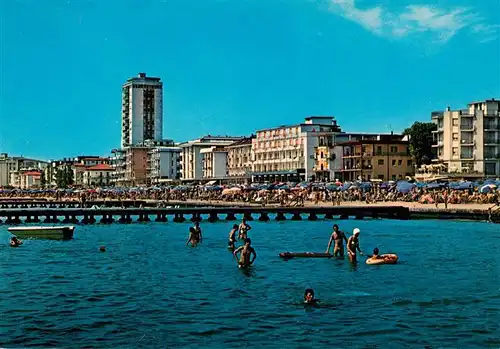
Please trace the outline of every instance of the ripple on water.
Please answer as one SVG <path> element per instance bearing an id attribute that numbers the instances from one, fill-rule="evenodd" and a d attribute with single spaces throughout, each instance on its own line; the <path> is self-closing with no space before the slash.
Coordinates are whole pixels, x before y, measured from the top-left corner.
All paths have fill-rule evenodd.
<path id="1" fill-rule="evenodd" d="M 39 240 L 28 241 L 21 249 L 0 248 L 0 270 L 10 270 L 3 274 L 0 286 L 0 337 L 4 347 L 96 347 L 103 348 L 156 347 L 192 347 L 215 348 L 228 347 L 249 337 L 255 347 L 324 347 L 332 345 L 332 338 L 325 338 L 325 334 L 335 334 L 335 342 L 354 348 L 390 346 L 401 348 L 431 348 L 446 347 L 479 348 L 499 346 L 498 321 L 500 310 L 500 275 L 495 272 L 500 262 L 496 225 L 434 221 L 341 221 L 341 229 L 350 231 L 357 226 L 364 232 L 360 243 L 365 251 L 377 246 L 384 252 L 395 251 L 402 262 L 397 265 L 373 267 L 360 263 L 354 268 L 345 260 L 299 259 L 287 262 L 280 259 L 278 253 L 284 251 L 323 251 L 330 235 L 331 221 L 267 223 L 253 221 L 251 235 L 258 257 L 255 267 L 248 271 L 239 270 L 231 253 L 227 253 L 225 245 L 231 223 L 203 224 L 205 242 L 196 248 L 185 248 L 187 224 L 162 224 L 77 226 L 77 239 L 63 243 Z M 323 304 L 318 308 L 304 307 L 302 299 L 305 287 L 313 287 Z M 0 239 L 9 240 L 6 228 L 0 226 Z M 98 253 L 99 245 L 107 245 L 108 253 Z M 478 234 L 482 239 L 470 239 L 470 234 Z M 426 254 L 421 254 L 420 246 L 426 246 Z M 464 255 L 468 256 L 467 263 L 460 263 Z"/>

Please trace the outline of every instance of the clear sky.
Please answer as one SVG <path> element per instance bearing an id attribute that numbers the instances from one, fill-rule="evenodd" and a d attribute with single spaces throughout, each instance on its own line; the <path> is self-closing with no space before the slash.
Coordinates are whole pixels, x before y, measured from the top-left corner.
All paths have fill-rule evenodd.
<path id="1" fill-rule="evenodd" d="M 140 72 L 160 77 L 164 83 L 164 136 L 180 142 L 207 134 L 247 135 L 257 129 L 300 122 L 309 115 L 334 115 L 344 131 L 399 132 L 416 120 L 429 120 L 431 110 L 443 110 L 447 105 L 462 109 L 469 101 L 500 97 L 500 0 L 490 0 L 163 0 L 0 0 L 0 152 L 50 159 L 86 154 L 105 155 L 120 145 L 121 103 L 121 83 Z"/>

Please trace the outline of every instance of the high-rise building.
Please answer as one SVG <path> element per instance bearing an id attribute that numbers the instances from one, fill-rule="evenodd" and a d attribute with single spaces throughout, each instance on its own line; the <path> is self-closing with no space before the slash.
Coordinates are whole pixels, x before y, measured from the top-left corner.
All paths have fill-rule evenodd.
<path id="1" fill-rule="evenodd" d="M 137 77 L 130 78 L 122 87 L 122 132 L 121 147 L 124 148 L 136 145 L 147 140 L 162 140 L 163 114 L 163 84 L 159 78 L 151 77 L 147 77 L 145 73 L 139 73 Z"/>
<path id="2" fill-rule="evenodd" d="M 485 176 L 500 176 L 500 101 L 493 99 L 469 103 L 467 109 L 459 110 L 452 110 L 448 107 L 445 112 L 433 112 L 430 119 L 437 125 L 437 129 L 434 133 L 434 147 L 436 151 L 437 159 L 448 167 L 448 172 L 471 173 L 481 174 Z"/>

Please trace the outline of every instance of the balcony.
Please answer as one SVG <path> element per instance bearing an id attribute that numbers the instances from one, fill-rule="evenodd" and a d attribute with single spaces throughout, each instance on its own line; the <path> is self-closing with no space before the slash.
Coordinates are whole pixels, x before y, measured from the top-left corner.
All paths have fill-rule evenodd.
<path id="1" fill-rule="evenodd" d="M 377 152 L 373 155 L 376 156 L 410 156 L 410 154 L 406 152 Z"/>
<path id="2" fill-rule="evenodd" d="M 350 158 L 361 157 L 361 153 L 347 153 L 342 156 L 345 158 Z"/>
<path id="3" fill-rule="evenodd" d="M 460 143 L 462 144 L 460 145 L 467 146 L 473 146 L 475 143 L 476 142 L 472 139 L 462 139 Z"/>
<path id="4" fill-rule="evenodd" d="M 500 153 L 496 154 L 492 154 L 494 153 L 490 154 L 485 154 L 484 157 L 485 160 L 499 160 L 500 158 Z"/>
<path id="5" fill-rule="evenodd" d="M 439 141 L 435 143 L 431 145 L 431 146 L 435 148 L 439 147 L 443 147 L 444 146 L 444 142 L 443 141 Z"/>

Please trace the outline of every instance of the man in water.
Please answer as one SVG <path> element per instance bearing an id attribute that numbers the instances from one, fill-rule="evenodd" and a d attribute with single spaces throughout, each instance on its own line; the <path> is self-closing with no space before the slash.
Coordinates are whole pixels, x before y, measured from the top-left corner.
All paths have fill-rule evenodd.
<path id="1" fill-rule="evenodd" d="M 256 258 L 256 253 L 253 247 L 251 247 L 251 241 L 250 237 L 245 239 L 245 244 L 236 249 L 233 253 L 234 257 L 238 260 L 237 253 L 241 253 L 238 263 L 239 268 L 244 268 L 248 267 L 253 264 Z M 250 259 L 250 257 L 252 254 L 254 258 Z"/>
<path id="2" fill-rule="evenodd" d="M 359 251 L 362 256 L 363 254 L 364 253 L 360 250 L 359 241 L 360 229 L 356 228 L 353 231 L 353 235 L 348 239 L 347 244 L 348 255 L 350 260 L 353 264 L 357 262 L 357 256 L 356 251 Z"/>
<path id="3" fill-rule="evenodd" d="M 333 227 L 333 232 L 331 235 L 326 252 L 326 253 L 330 253 L 330 251 L 331 245 L 333 241 L 335 242 L 334 249 L 334 256 L 337 257 L 337 256 L 344 257 L 344 247 L 343 243 L 348 241 L 345 235 L 342 231 L 340 231 L 338 226 L 336 223 Z"/>
<path id="4" fill-rule="evenodd" d="M 306 304 L 310 304 L 315 305 L 320 302 L 319 301 L 319 300 L 314 298 L 314 290 L 312 289 L 306 289 L 304 295 L 304 303 Z"/>
<path id="5" fill-rule="evenodd" d="M 251 230 L 252 228 L 246 223 L 246 219 L 243 219 L 241 224 L 239 226 L 239 233 L 238 238 L 244 240 L 248 238 L 247 232 Z"/>
<path id="6" fill-rule="evenodd" d="M 230 249 L 234 250 L 235 246 L 236 238 L 236 232 L 238 231 L 239 227 L 237 224 L 234 224 L 233 227 L 229 233 L 228 249 Z"/>
<path id="7" fill-rule="evenodd" d="M 202 233 L 201 229 L 199 225 L 199 222 L 195 222 L 195 226 L 190 228 L 189 231 L 189 235 L 188 240 L 186 244 L 187 245 L 190 243 L 194 246 L 202 242 Z"/>

